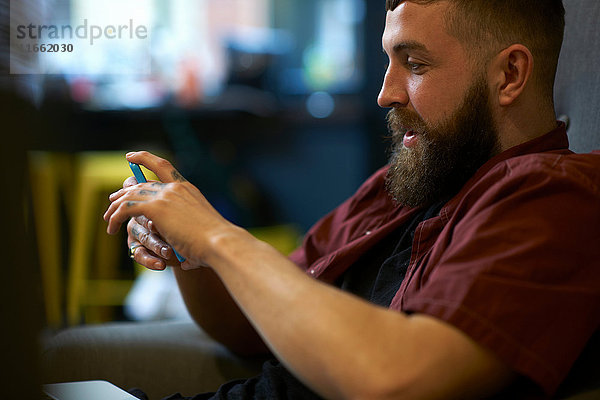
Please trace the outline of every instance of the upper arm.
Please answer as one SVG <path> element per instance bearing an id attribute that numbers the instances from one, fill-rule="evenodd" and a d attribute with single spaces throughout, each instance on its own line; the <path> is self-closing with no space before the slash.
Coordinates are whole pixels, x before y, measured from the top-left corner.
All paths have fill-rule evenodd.
<path id="1" fill-rule="evenodd" d="M 411 328 L 412 339 L 410 343 L 414 368 L 414 373 L 409 386 L 405 388 L 403 398 L 434 399 L 451 399 L 456 398 L 465 399 L 486 397 L 496 393 L 511 383 L 516 374 L 493 353 L 476 342 L 460 330 L 453 326 L 439 319 L 423 314 L 414 314 L 409 317 Z"/>
<path id="2" fill-rule="evenodd" d="M 600 304 L 599 234 L 600 210 L 597 206 L 600 193 L 597 184 L 569 164 L 548 156 L 512 164 L 506 176 L 490 175 L 487 191 L 476 190 L 455 213 L 461 216 L 460 222 L 445 231 L 446 237 L 439 240 L 447 244 L 432 251 L 429 259 L 415 274 L 403 297 L 402 309 L 434 316 L 456 327 L 483 346 L 490 349 L 517 373 L 529 380 L 549 395 L 555 392 L 597 326 Z"/>

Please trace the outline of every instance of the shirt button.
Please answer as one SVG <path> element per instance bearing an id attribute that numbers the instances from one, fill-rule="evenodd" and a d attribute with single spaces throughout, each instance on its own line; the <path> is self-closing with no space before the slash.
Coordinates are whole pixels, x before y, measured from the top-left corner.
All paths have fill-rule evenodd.
<path id="1" fill-rule="evenodd" d="M 315 274 L 315 270 L 313 269 L 311 269 L 310 272 L 311 275 L 314 275 Z"/>
<path id="2" fill-rule="evenodd" d="M 366 236 L 371 235 L 372 232 L 369 230 L 367 231 L 366 231 L 365 235 L 368 235 Z"/>

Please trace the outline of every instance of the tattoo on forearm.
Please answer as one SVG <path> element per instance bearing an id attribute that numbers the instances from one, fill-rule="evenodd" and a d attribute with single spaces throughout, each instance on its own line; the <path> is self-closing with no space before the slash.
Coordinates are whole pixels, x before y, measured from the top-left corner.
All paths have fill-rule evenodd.
<path id="1" fill-rule="evenodd" d="M 181 182 L 187 182 L 187 181 L 177 170 L 173 170 L 171 174 L 173 179 L 176 181 Z"/>

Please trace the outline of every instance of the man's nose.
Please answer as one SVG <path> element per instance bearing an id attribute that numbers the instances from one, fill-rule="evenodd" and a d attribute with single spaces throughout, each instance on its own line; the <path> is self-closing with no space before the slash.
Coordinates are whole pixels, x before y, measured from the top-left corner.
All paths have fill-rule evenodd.
<path id="1" fill-rule="evenodd" d="M 378 105 L 383 108 L 388 108 L 401 106 L 405 106 L 409 103 L 409 98 L 405 88 L 405 84 L 403 81 L 402 76 L 392 69 L 393 68 L 388 66 L 378 98 Z"/>

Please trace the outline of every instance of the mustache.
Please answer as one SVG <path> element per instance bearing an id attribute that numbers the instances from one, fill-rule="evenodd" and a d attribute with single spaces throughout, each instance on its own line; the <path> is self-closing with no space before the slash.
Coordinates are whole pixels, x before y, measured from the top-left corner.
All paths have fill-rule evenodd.
<path id="1" fill-rule="evenodd" d="M 406 109 L 392 108 L 388 113 L 386 119 L 389 131 L 392 137 L 398 136 L 399 134 L 403 135 L 406 131 L 413 131 L 423 135 L 427 133 L 428 127 L 424 120 L 416 113 Z"/>

